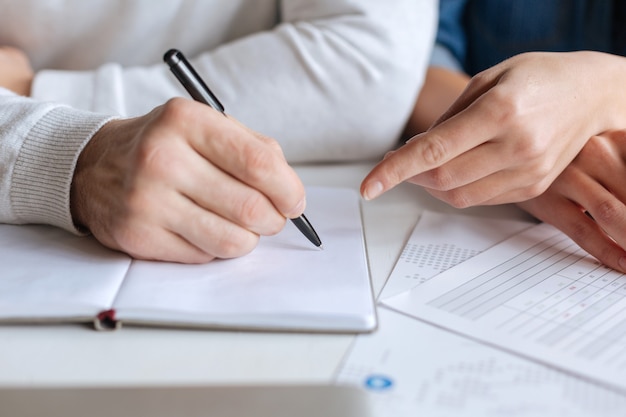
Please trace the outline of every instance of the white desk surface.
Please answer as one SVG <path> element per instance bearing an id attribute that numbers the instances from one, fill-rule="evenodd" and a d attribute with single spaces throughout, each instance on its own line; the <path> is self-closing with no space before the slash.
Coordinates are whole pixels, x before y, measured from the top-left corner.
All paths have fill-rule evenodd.
<path id="1" fill-rule="evenodd" d="M 36 386 L 101 385 L 118 386 L 151 385 L 258 384 L 289 383 L 331 383 L 343 357 L 348 351 L 354 336 L 343 335 L 227 332 L 126 327 L 116 332 L 98 332 L 87 326 L 74 325 L 0 326 L 0 386 Z M 453 213 L 454 209 L 436 200 L 416 186 L 403 184 L 377 200 L 362 203 L 366 243 L 374 292 L 380 292 L 421 212 L 425 209 Z M 306 185 L 348 186 L 357 189 L 373 163 L 295 167 Z M 465 209 L 468 214 L 506 218 L 529 218 L 513 205 Z"/>

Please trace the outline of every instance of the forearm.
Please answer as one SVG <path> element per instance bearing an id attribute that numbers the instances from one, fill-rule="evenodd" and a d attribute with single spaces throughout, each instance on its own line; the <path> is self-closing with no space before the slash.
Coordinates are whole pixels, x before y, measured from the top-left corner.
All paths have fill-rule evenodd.
<path id="1" fill-rule="evenodd" d="M 596 71 L 591 71 L 587 74 L 590 89 L 594 91 L 596 96 L 598 105 L 590 114 L 590 118 L 601 123 L 591 134 L 600 134 L 608 130 L 623 130 L 626 126 L 626 94 L 624 94 L 624 86 L 626 86 L 626 57 L 596 52 L 583 51 L 576 53 L 581 55 L 585 60 L 597 63 L 596 67 Z M 586 105 L 586 102 L 580 105 Z"/>
<path id="2" fill-rule="evenodd" d="M 31 86 L 34 74 L 27 56 L 22 50 L 12 47 L 4 46 L 0 45 L 0 86 L 23 96 L 30 96 Z"/>
<path id="3" fill-rule="evenodd" d="M 416 102 L 411 115 L 403 133 L 403 138 L 408 139 L 413 136 L 427 130 L 452 104 L 465 88 L 470 78 L 466 74 L 445 68 L 431 66 L 427 71 L 424 84 Z"/>

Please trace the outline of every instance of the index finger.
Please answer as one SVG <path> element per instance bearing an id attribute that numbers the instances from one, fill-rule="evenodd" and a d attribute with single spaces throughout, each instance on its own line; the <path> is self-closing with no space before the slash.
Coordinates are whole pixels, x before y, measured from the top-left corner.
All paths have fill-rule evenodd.
<path id="1" fill-rule="evenodd" d="M 379 162 L 365 178 L 361 185 L 361 194 L 367 200 L 375 198 L 399 184 L 418 174 L 441 166 L 456 157 L 495 137 L 498 132 L 498 126 L 484 116 L 489 113 L 483 96 L 464 110 L 426 132 L 416 136 L 410 140 L 401 148 L 387 156 L 383 161 Z"/>
<path id="2" fill-rule="evenodd" d="M 211 120 L 206 127 L 202 138 L 196 142 L 197 151 L 204 157 L 216 166 L 228 174 L 267 196 L 279 212 L 286 217 L 295 218 L 303 213 L 305 206 L 305 198 L 304 187 L 296 173 L 287 163 L 280 149 L 275 140 L 265 137 L 261 138 L 232 120 L 220 116 L 221 121 Z"/>

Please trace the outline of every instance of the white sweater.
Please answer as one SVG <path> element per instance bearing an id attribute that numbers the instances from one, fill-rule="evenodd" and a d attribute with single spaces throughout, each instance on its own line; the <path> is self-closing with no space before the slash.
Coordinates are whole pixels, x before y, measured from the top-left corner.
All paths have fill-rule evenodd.
<path id="1" fill-rule="evenodd" d="M 227 112 L 251 128 L 279 140 L 290 163 L 377 158 L 395 144 L 422 82 L 434 36 L 437 4 L 432 0 L 0 0 L 0 45 L 12 45 L 26 51 L 36 71 L 32 92 L 35 101 L 15 97 L 0 88 L 0 223 L 49 223 L 74 231 L 69 210 L 69 190 L 76 159 L 92 134 L 112 116 L 134 116 L 144 114 L 173 96 L 188 96 L 162 61 L 163 53 L 174 46 L 184 52 L 223 104 Z"/>

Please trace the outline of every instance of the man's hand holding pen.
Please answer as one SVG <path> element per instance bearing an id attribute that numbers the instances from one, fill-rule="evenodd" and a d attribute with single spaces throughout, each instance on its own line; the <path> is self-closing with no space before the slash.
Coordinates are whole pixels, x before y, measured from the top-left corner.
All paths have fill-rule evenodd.
<path id="1" fill-rule="evenodd" d="M 170 49 L 165 54 L 163 58 L 166 63 L 170 66 L 170 70 L 194 100 L 203 103 L 220 112 L 226 117 L 225 108 L 200 76 L 195 69 L 182 53 L 176 49 Z M 323 248 L 322 243 L 314 228 L 303 213 L 301 215 L 290 218 L 294 224 L 309 241 L 319 248 Z"/>
<path id="2" fill-rule="evenodd" d="M 72 215 L 76 224 L 88 230 L 106 246 L 126 252 L 136 258 L 192 263 L 204 263 L 216 258 L 229 258 L 243 255 L 255 248 L 260 235 L 270 235 L 281 231 L 287 218 L 296 218 L 303 213 L 305 206 L 304 188 L 297 175 L 285 160 L 280 147 L 274 140 L 255 133 L 206 105 L 185 99 L 173 99 L 144 116 L 132 119 L 111 121 L 98 131 L 80 155 L 72 183 L 71 194 Z"/>

